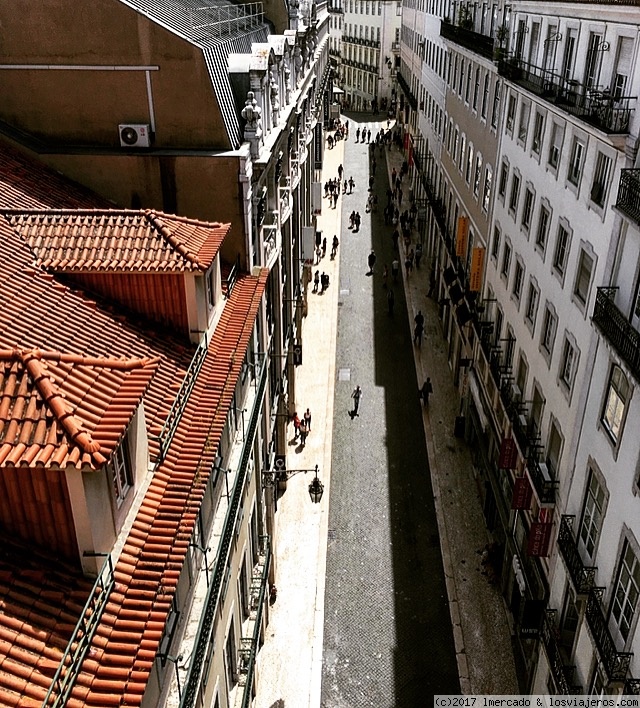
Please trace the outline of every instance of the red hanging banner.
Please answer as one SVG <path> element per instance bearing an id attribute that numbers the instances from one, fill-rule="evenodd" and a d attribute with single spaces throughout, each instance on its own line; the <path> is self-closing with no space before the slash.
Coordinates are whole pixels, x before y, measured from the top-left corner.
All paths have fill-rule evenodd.
<path id="1" fill-rule="evenodd" d="M 532 496 L 532 489 L 528 478 L 526 475 L 515 480 L 511 506 L 511 509 L 516 510 L 529 510 L 530 508 Z"/>
<path id="2" fill-rule="evenodd" d="M 553 523 L 549 522 L 533 522 L 529 534 L 527 549 L 528 555 L 538 557 L 547 557 L 549 553 L 549 548 Z"/>
<path id="3" fill-rule="evenodd" d="M 513 438 L 503 438 L 501 445 L 498 463 L 499 469 L 515 469 L 517 458 L 517 447 Z"/>

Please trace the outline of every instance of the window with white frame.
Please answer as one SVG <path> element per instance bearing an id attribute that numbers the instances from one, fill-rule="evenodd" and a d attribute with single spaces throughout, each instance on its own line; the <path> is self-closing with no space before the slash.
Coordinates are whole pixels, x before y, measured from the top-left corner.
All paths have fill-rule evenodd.
<path id="1" fill-rule="evenodd" d="M 627 378 L 621 368 L 617 365 L 613 365 L 611 371 L 607 387 L 604 406 L 601 419 L 602 424 L 612 441 L 617 445 L 619 442 L 623 425 L 625 418 L 626 407 L 630 397 L 630 386 Z"/>
<path id="2" fill-rule="evenodd" d="M 530 187 L 526 187 L 523 202 L 523 208 L 521 220 L 521 225 L 524 231 L 529 231 L 533 211 L 534 197 L 534 192 Z"/>
<path id="3" fill-rule="evenodd" d="M 464 161 L 466 157 L 467 145 L 467 139 L 465 134 L 463 133 L 461 137 L 460 150 L 458 156 L 458 169 L 462 172 Z"/>
<path id="4" fill-rule="evenodd" d="M 594 263 L 592 256 L 583 248 L 580 253 L 574 288 L 574 294 L 576 298 L 582 305 L 586 304 L 588 298 Z"/>
<path id="5" fill-rule="evenodd" d="M 509 209 L 514 215 L 514 219 L 517 211 L 518 205 L 520 186 L 521 181 L 519 173 L 515 169 L 512 178 L 511 190 L 509 202 Z"/>
<path id="6" fill-rule="evenodd" d="M 487 114 L 488 103 L 489 93 L 489 74 L 487 71 L 484 76 L 483 83 L 483 89 L 481 107 L 481 117 L 486 120 Z"/>
<path id="7" fill-rule="evenodd" d="M 551 217 L 550 210 L 545 205 L 541 205 L 540 208 L 538 224 L 536 235 L 535 245 L 544 253 L 546 249 L 549 226 Z"/>
<path id="8" fill-rule="evenodd" d="M 564 127 L 554 122 L 552 127 L 551 136 L 551 140 L 549 148 L 548 164 L 553 168 L 557 169 L 560 160 L 560 156 L 564 135 Z"/>
<path id="9" fill-rule="evenodd" d="M 578 536 L 589 558 L 594 558 L 598 543 L 603 522 L 606 499 L 606 495 L 605 490 L 594 470 L 589 468 L 588 480 L 582 512 Z"/>
<path id="10" fill-rule="evenodd" d="M 471 180 L 473 164 L 473 160 L 474 152 L 473 145 L 469 142 L 466 161 L 465 174 L 465 180 L 467 184 L 470 184 Z"/>
<path id="11" fill-rule="evenodd" d="M 640 564 L 637 556 L 628 539 L 625 539 L 620 560 L 617 579 L 611 601 L 611 616 L 617 627 L 624 642 L 628 639 L 633 625 L 640 595 Z"/>
<path id="12" fill-rule="evenodd" d="M 512 294 L 515 300 L 519 303 L 521 297 L 525 272 L 523 263 L 520 258 L 517 258 L 515 263 L 513 283 L 512 290 Z"/>
<path id="13" fill-rule="evenodd" d="M 485 166 L 485 174 L 483 190 L 482 204 L 482 208 L 484 212 L 488 212 L 491 197 L 492 181 L 492 169 L 490 165 Z"/>
<path id="14" fill-rule="evenodd" d="M 497 260 L 498 258 L 500 245 L 501 235 L 500 229 L 498 225 L 495 225 L 494 228 L 493 238 L 491 248 L 491 255 L 493 259 Z"/>
<path id="15" fill-rule="evenodd" d="M 584 142 L 577 137 L 573 138 L 567 178 L 568 181 L 575 186 L 579 186 L 584 164 L 586 146 Z"/>
<path id="16" fill-rule="evenodd" d="M 505 241 L 503 252 L 501 270 L 501 274 L 508 282 L 511 261 L 511 257 L 512 251 L 510 243 L 507 241 Z"/>
<path id="17" fill-rule="evenodd" d="M 539 155 L 541 151 L 542 145 L 544 126 L 544 115 L 540 112 L 536 110 L 535 115 L 531 149 L 535 154 Z"/>
<path id="18" fill-rule="evenodd" d="M 518 141 L 525 143 L 527 138 L 529 120 L 530 116 L 530 109 L 531 107 L 529 101 L 523 101 L 520 108 L 520 112 L 518 130 Z"/>
<path id="19" fill-rule="evenodd" d="M 562 350 L 562 354 L 560 363 L 559 376 L 560 381 L 571 391 L 578 363 L 578 351 L 572 336 L 566 333 Z"/>
<path id="20" fill-rule="evenodd" d="M 462 98 L 464 80 L 465 70 L 465 63 L 463 59 L 461 59 L 460 64 L 460 69 L 458 85 L 458 95 Z"/>
<path id="21" fill-rule="evenodd" d="M 597 155 L 592 185 L 591 187 L 590 198 L 597 206 L 604 207 L 611 175 L 612 161 L 610 157 L 599 151 Z"/>
<path id="22" fill-rule="evenodd" d="M 498 189 L 498 195 L 503 198 L 505 197 L 506 191 L 509 172 L 509 165 L 506 160 L 501 163 L 500 177 Z"/>
<path id="23" fill-rule="evenodd" d="M 125 435 L 120 443 L 113 452 L 108 464 L 108 468 L 112 482 L 116 507 L 120 508 L 133 484 L 133 472 L 127 435 Z"/>
<path id="24" fill-rule="evenodd" d="M 547 446 L 547 452 L 545 460 L 552 478 L 557 478 L 558 474 L 562 449 L 562 444 L 563 440 L 558 420 L 552 419 L 549 428 L 549 434 Z"/>
<path id="25" fill-rule="evenodd" d="M 482 171 L 482 157 L 480 153 L 476 153 L 476 159 L 474 172 L 473 187 L 473 194 L 477 197 L 479 193 Z"/>
<path id="26" fill-rule="evenodd" d="M 553 263 L 553 267 L 556 272 L 564 277 L 567 261 L 570 243 L 570 232 L 567 224 L 562 221 L 559 222 L 554 253 Z"/>
<path id="27" fill-rule="evenodd" d="M 491 124 L 492 128 L 497 128 L 498 121 L 500 114 L 501 93 L 502 89 L 501 83 L 497 80 L 494 87 L 494 97 L 492 109 Z"/>
<path id="28" fill-rule="evenodd" d="M 557 316 L 554 305 L 547 301 L 545 305 L 545 309 L 542 324 L 540 344 L 543 350 L 550 358 L 553 348 L 557 326 Z"/>
<path id="29" fill-rule="evenodd" d="M 516 111 L 517 100 L 515 95 L 511 94 L 508 101 L 508 106 L 506 118 L 506 129 L 509 133 L 513 132 L 515 119 Z"/>
<path id="30" fill-rule="evenodd" d="M 465 90 L 465 102 L 469 104 L 472 75 L 472 67 L 471 63 L 469 63 L 467 71 L 466 85 Z"/>
<path id="31" fill-rule="evenodd" d="M 534 278 L 530 278 L 527 296 L 525 315 L 525 319 L 532 329 L 535 325 L 536 318 L 539 299 L 539 288 Z"/>

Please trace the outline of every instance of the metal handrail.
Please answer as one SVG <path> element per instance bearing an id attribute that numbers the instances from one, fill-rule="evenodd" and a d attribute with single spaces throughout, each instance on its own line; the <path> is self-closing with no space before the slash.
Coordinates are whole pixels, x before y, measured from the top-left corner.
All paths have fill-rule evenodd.
<path id="1" fill-rule="evenodd" d="M 166 455 L 188 402 L 199 372 L 206 357 L 208 346 L 206 333 L 204 337 L 198 346 L 193 357 L 181 386 L 172 405 L 166 420 L 159 435 L 159 461 L 162 461 Z"/>
<path id="2" fill-rule="evenodd" d="M 89 597 L 84 607 L 42 703 L 42 708 L 62 708 L 66 705 L 74 686 L 81 667 L 105 608 L 111 591 L 115 583 L 111 556 L 108 555 L 97 577 Z"/>
<path id="3" fill-rule="evenodd" d="M 252 637 L 251 638 L 251 647 L 248 662 L 248 667 L 241 708 L 249 708 L 252 698 L 252 687 L 257 648 L 259 641 L 268 575 L 271 561 L 271 550 L 270 541 L 268 536 L 264 536 L 260 538 L 265 544 L 266 555 L 261 578 L 261 584 Z"/>
<path id="4" fill-rule="evenodd" d="M 244 494 L 248 463 L 253 451 L 253 445 L 261 410 L 261 403 L 266 387 L 267 357 L 261 363 L 261 369 L 252 411 L 249 421 L 234 486 L 230 496 L 211 579 L 196 635 L 195 644 L 183 694 L 180 701 L 180 708 L 193 708 L 196 704 L 200 686 L 205 659 L 209 645 L 219 604 L 221 591 L 228 562 L 239 511 Z"/>

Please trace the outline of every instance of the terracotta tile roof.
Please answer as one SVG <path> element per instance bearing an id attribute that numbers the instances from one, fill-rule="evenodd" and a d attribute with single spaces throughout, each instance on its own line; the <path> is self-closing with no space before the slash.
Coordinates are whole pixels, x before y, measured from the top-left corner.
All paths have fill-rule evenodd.
<path id="1" fill-rule="evenodd" d="M 130 384 L 136 401 L 148 382 L 144 398 L 151 454 L 158 451 L 155 436 L 163 423 L 193 354 L 192 346 L 146 329 L 56 281 L 54 277 L 31 267 L 32 253 L 0 216 L 0 368 L 3 373 L 2 390 L 18 392 L 3 417 L 5 439 L 10 428 L 20 438 L 41 439 L 44 418 L 80 446 L 79 434 L 84 443 L 113 444 L 110 425 L 120 429 L 128 418 L 130 407 L 110 409 L 114 414 L 101 433 L 100 423 L 107 399 L 97 376 L 113 377 L 124 387 Z M 223 429 L 268 275 L 264 270 L 257 276 L 239 276 L 223 311 L 198 378 L 166 458 L 153 477 L 115 570 L 116 584 L 68 706 L 140 705 L 183 565 L 214 454 Z M 32 551 L 24 551 L 24 557 L 7 559 L 8 569 L 0 571 L 0 706 L 37 706 L 42 700 L 89 591 L 75 572 L 54 558 L 58 575 L 52 576 Z M 0 498 L 0 509 L 15 505 L 29 528 L 38 526 L 38 506 L 25 505 L 19 495 L 32 484 L 27 477 L 12 476 L 9 491 Z M 22 579 L 13 580 L 25 567 L 32 573 L 39 593 Z M 64 428 L 60 421 L 69 406 L 77 427 Z M 65 392 L 65 405 L 55 414 L 57 390 Z M 54 515 L 55 525 L 70 523 L 63 515 Z M 149 382 L 134 378 L 147 375 L 155 367 L 156 373 Z M 0 409 L 6 409 L 8 397 L 0 397 Z M 15 406 L 23 406 L 22 427 Z M 6 557 L 5 545 L 0 543 L 0 558 Z M 73 537 L 72 525 L 64 533 Z M 203 419 L 202 410 L 212 411 Z"/>
<path id="2" fill-rule="evenodd" d="M 69 208 L 100 209 L 111 208 L 113 204 L 86 188 L 66 178 L 58 172 L 50 169 L 4 142 L 0 142 L 0 209 L 40 209 L 65 207 Z"/>
<path id="3" fill-rule="evenodd" d="M 210 267 L 229 229 L 229 224 L 209 223 L 149 210 L 11 210 L 4 211 L 5 216 L 36 254 L 36 264 L 52 271 L 70 273 L 103 271 L 134 272 L 181 272 L 204 271 Z"/>
<path id="4" fill-rule="evenodd" d="M 100 468 L 107 462 L 117 443 L 126 430 L 156 370 L 159 359 L 109 358 L 14 348 L 0 351 L 0 465 L 53 466 L 64 468 L 69 465 L 79 468 Z"/>
<path id="5" fill-rule="evenodd" d="M 141 704 L 186 555 L 211 467 L 232 401 L 234 392 L 267 279 L 267 270 L 262 270 L 258 276 L 242 276 L 235 284 L 209 347 L 207 355 L 166 459 L 155 474 L 115 569 L 116 586 L 97 632 L 68 706 L 74 708 L 85 706 L 133 706 Z M 212 416 L 203 418 L 202 410 L 211 410 Z"/>
<path id="6" fill-rule="evenodd" d="M 21 707 L 40 706 L 63 655 L 79 616 L 91 592 L 93 582 L 83 577 L 82 573 L 49 553 L 40 553 L 3 536 L 0 543 L 0 705 Z"/>

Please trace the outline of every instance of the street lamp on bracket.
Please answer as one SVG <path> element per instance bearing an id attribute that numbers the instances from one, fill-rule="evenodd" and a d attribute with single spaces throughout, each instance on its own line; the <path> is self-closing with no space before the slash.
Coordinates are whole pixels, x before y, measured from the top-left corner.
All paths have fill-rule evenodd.
<path id="1" fill-rule="evenodd" d="M 277 458 L 275 469 L 262 470 L 263 489 L 274 487 L 274 498 L 277 504 L 277 491 L 278 483 L 282 480 L 287 480 L 300 473 L 314 472 L 314 478 L 308 486 L 308 491 L 310 498 L 313 503 L 320 503 L 324 490 L 324 486 L 318 476 L 318 464 L 315 468 L 301 469 L 288 469 L 284 466 L 282 458 Z"/>

